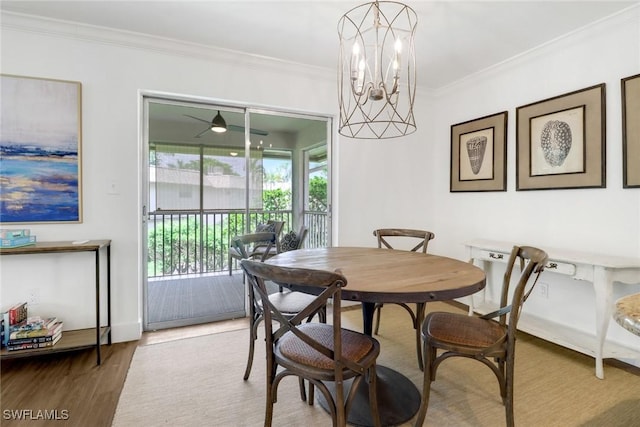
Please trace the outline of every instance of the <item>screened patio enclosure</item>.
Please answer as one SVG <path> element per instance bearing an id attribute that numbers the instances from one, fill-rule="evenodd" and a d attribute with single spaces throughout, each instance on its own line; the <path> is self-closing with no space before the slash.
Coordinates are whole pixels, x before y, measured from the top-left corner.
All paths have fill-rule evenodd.
<path id="1" fill-rule="evenodd" d="M 330 245 L 329 184 L 329 119 L 292 116 L 273 112 L 193 104 L 188 102 L 162 99 L 147 99 L 145 103 L 148 114 L 148 158 L 147 162 L 148 210 L 145 216 L 146 241 L 145 326 L 145 331 L 241 317 L 245 316 L 246 291 L 237 263 L 232 264 L 233 275 L 229 276 L 228 248 L 233 237 L 256 229 L 258 225 L 270 219 L 285 221 L 283 234 L 304 224 L 310 229 L 305 247 L 317 247 Z M 219 113 L 227 124 L 227 131 L 219 134 L 211 131 L 211 119 Z"/>

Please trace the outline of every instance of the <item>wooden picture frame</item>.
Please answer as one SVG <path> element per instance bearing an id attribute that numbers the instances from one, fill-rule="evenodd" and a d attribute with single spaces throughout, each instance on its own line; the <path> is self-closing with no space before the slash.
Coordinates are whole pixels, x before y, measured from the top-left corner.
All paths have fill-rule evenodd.
<path id="1" fill-rule="evenodd" d="M 82 143 L 81 120 L 81 83 L 79 82 L 0 74 L 0 81 L 2 96 L 0 102 L 0 152 L 2 156 L 2 167 L 0 171 L 0 181 L 2 193 L 0 200 L 0 224 L 49 223 L 82 223 L 82 163 L 81 151 Z"/>
<path id="2" fill-rule="evenodd" d="M 516 190 L 566 189 L 587 188 L 606 188 L 605 161 L 606 136 L 605 131 L 605 83 L 540 101 L 517 108 L 516 151 Z"/>
<path id="3" fill-rule="evenodd" d="M 495 114 L 457 124 L 451 125 L 451 169 L 450 192 L 506 191 L 507 120 L 508 116 L 507 110 Z"/>
<path id="4" fill-rule="evenodd" d="M 640 74 L 621 79 L 622 119 L 623 163 L 623 188 L 640 188 Z"/>

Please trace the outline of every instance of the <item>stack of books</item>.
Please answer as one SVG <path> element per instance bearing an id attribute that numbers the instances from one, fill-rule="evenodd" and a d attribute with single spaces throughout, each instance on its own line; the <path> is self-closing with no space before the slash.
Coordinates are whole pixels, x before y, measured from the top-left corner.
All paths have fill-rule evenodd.
<path id="1" fill-rule="evenodd" d="M 28 316 L 27 303 L 21 302 L 11 307 L 6 311 L 2 313 L 0 332 L 2 336 L 0 341 L 3 347 L 6 347 L 7 351 L 16 351 L 50 347 L 54 345 L 61 339 L 63 326 L 63 322 L 55 317 Z"/>
<path id="2" fill-rule="evenodd" d="M 0 248 L 12 248 L 25 246 L 35 244 L 36 242 L 36 236 L 31 234 L 29 229 L 18 229 L 10 230 L 0 230 Z"/>
<path id="3" fill-rule="evenodd" d="M 12 328 L 7 343 L 7 351 L 16 351 L 40 348 L 50 347 L 54 345 L 61 339 L 62 333 L 63 322 L 54 317 L 47 318 L 35 317 L 30 317 L 24 322 Z"/>
<path id="4" fill-rule="evenodd" d="M 2 313 L 2 319 L 0 320 L 2 328 L 1 327 L 2 341 L 1 340 L 2 346 L 6 346 L 10 336 L 11 328 L 17 325 L 26 321 L 28 317 L 27 304 L 26 302 L 21 302 L 12 306 L 7 310 Z"/>

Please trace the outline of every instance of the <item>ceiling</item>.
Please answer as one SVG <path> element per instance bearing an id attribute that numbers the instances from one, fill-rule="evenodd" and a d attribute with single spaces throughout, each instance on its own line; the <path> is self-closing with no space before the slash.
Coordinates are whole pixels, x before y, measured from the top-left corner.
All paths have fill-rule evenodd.
<path id="1" fill-rule="evenodd" d="M 334 0 L 294 0 L 282 1 L 260 0 L 166 0 L 158 1 L 94 0 L 68 1 L 0 0 L 0 10 L 145 34 L 170 39 L 335 70 L 337 69 L 339 42 L 336 25 L 343 14 L 366 1 Z M 416 37 L 416 55 L 417 83 L 419 87 L 438 89 L 634 5 L 640 1 L 524 1 L 520 0 L 498 1 L 441 1 L 405 0 L 418 14 Z M 201 144 L 242 145 L 243 141 L 235 131 L 224 134 L 202 133 L 207 126 L 202 120 L 211 120 L 216 111 L 213 106 L 192 107 L 161 105 L 150 112 L 150 127 L 153 140 L 167 140 L 170 128 L 174 133 L 172 140 Z M 252 115 L 251 127 L 266 131 L 272 136 L 278 134 L 295 134 L 308 126 L 325 127 L 323 122 L 286 117 Z M 242 114 L 222 110 L 227 123 L 237 126 L 245 125 Z"/>
<path id="2" fill-rule="evenodd" d="M 156 1 L 103 1 L 99 0 L 67 1 L 2 0 L 0 6 L 1 10 L 29 14 L 152 35 L 321 67 L 336 69 L 338 48 L 337 23 L 342 14 L 366 1 L 335 0 L 297 1 L 244 0 Z M 405 0 L 418 14 L 416 41 L 418 86 L 436 89 L 508 59 L 640 2 L 636 1 L 453 1 Z"/>
<path id="3" fill-rule="evenodd" d="M 245 117 L 242 110 L 231 110 L 210 105 L 198 104 L 191 104 L 187 102 L 151 101 L 149 105 L 149 141 L 171 143 L 181 143 L 227 147 L 232 146 L 239 149 L 245 145 L 244 132 Z M 297 143 L 296 134 L 303 132 L 307 135 L 323 135 L 326 141 L 327 124 L 325 120 L 299 117 L 267 112 L 263 113 L 253 112 L 249 115 L 250 123 L 250 142 L 261 145 L 263 140 L 265 144 L 262 148 L 290 149 Z M 219 111 L 229 127 L 229 131 L 222 133 L 210 132 L 210 124 L 213 118 Z"/>

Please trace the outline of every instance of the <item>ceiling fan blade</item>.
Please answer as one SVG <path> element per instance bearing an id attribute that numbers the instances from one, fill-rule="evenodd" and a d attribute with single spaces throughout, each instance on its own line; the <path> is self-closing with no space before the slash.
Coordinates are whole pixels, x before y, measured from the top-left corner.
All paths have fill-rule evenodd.
<path id="1" fill-rule="evenodd" d="M 211 130 L 210 128 L 207 128 L 203 130 L 203 131 L 198 134 L 193 137 L 195 138 L 200 138 L 200 137 L 208 132 L 212 131 Z"/>
<path id="2" fill-rule="evenodd" d="M 250 133 L 256 135 L 263 136 L 267 136 L 269 132 L 262 130 L 258 129 L 250 128 Z M 238 132 L 244 132 L 245 128 L 243 126 L 239 126 L 228 124 L 227 129 Z M 182 114 L 185 116 L 206 123 L 210 125 L 212 121 L 207 120 L 194 116 L 186 114 Z M 208 131 L 212 129 L 210 127 L 193 137 L 195 138 L 199 138 L 203 135 Z"/>
<path id="3" fill-rule="evenodd" d="M 186 114 L 184 114 L 184 116 L 192 118 L 196 120 L 201 121 L 205 123 L 211 123 L 211 121 L 209 120 L 207 120 L 197 117 Z"/>
<path id="4" fill-rule="evenodd" d="M 250 129 L 250 133 L 253 134 L 263 136 L 267 136 L 268 132 L 262 130 L 251 128 Z M 229 130 L 240 132 L 244 132 L 245 128 L 241 126 L 231 125 L 226 125 Z"/>

